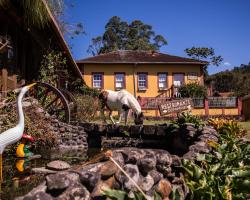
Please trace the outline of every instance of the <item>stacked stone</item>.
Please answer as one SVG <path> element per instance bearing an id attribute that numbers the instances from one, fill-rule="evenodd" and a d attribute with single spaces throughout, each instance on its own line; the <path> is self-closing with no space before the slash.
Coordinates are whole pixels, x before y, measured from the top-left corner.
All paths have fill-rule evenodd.
<path id="1" fill-rule="evenodd" d="M 195 160 L 198 153 L 208 153 L 212 151 L 212 149 L 208 144 L 209 141 L 216 142 L 218 142 L 218 134 L 214 128 L 207 126 L 203 127 L 203 128 L 196 130 L 196 134 L 194 129 L 192 129 L 193 130 L 195 134 L 190 134 L 191 133 L 189 130 L 189 135 L 192 139 L 190 144 L 188 147 L 188 152 L 186 153 L 182 156 L 184 159 Z M 191 130 L 191 128 L 194 125 L 190 124 L 185 128 Z"/>
<path id="2" fill-rule="evenodd" d="M 198 128 L 192 123 L 186 123 L 177 128 L 173 129 L 170 124 L 136 126 L 138 125 L 126 126 L 102 125 L 91 123 L 78 124 L 83 127 L 88 134 L 89 140 L 91 142 L 91 137 L 95 142 L 99 136 L 100 138 L 101 144 L 99 145 L 103 148 L 133 147 L 148 148 L 157 148 L 164 149 L 168 151 L 172 154 L 176 154 L 180 156 L 184 156 L 186 158 L 191 159 L 195 158 L 196 153 L 208 153 L 212 149 L 207 145 L 207 141 L 210 140 L 217 142 L 218 140 L 216 131 L 212 128 L 207 126 Z"/>
<path id="3" fill-rule="evenodd" d="M 56 119 L 53 119 L 50 127 L 57 135 L 57 144 L 54 149 L 55 150 L 59 152 L 64 155 L 71 156 L 76 156 L 82 157 L 84 152 L 86 153 L 88 149 L 87 136 L 86 132 L 85 132 L 83 127 L 79 126 L 76 126 L 68 124 L 61 122 Z M 53 152 L 53 151 L 54 150 L 50 151 Z"/>
<path id="4" fill-rule="evenodd" d="M 185 124 L 170 133 L 164 133 L 169 139 L 164 141 L 166 145 L 170 145 L 167 149 L 175 148 L 178 149 L 182 147 L 186 152 L 180 156 L 172 155 L 167 150 L 151 149 L 141 149 L 130 147 L 121 148 L 112 150 L 113 157 L 116 161 L 139 186 L 147 196 L 147 199 L 153 199 L 155 191 L 159 193 L 164 200 L 168 200 L 172 190 L 178 191 L 182 199 L 186 198 L 189 192 L 187 186 L 185 185 L 181 168 L 181 159 L 195 159 L 198 153 L 209 153 L 212 149 L 207 145 L 208 141 L 218 142 L 218 137 L 217 132 L 211 127 L 196 128 L 193 124 Z M 25 196 L 18 198 L 18 200 L 43 199 L 103 199 L 103 189 L 116 189 L 123 190 L 129 193 L 130 197 L 133 197 L 135 191 L 137 190 L 133 183 L 125 176 L 113 162 L 102 156 L 100 162 L 83 166 L 54 174 L 46 175 L 46 181 Z M 90 131 L 99 130 L 106 131 L 108 127 L 104 126 L 101 127 L 91 124 L 88 128 L 84 128 L 91 135 Z M 112 126 L 107 130 L 112 134 Z M 158 130 L 152 127 L 147 130 Z M 58 122 L 59 131 L 62 126 Z M 60 138 L 63 140 L 64 136 Z"/>
<path id="5" fill-rule="evenodd" d="M 47 175 L 44 182 L 25 196 L 17 198 L 18 200 L 43 199 L 47 200 L 48 199 L 98 199 L 104 196 L 102 190 L 115 189 L 123 190 L 129 193 L 131 198 L 137 190 L 135 186 L 119 169 L 113 162 L 104 158 L 104 161 L 95 164 L 91 164 L 74 169 Z M 169 199 L 169 196 L 173 188 L 177 189 L 183 200 L 189 192 L 183 180 L 183 176 L 180 171 L 180 158 L 177 156 L 172 156 L 166 151 L 160 150 L 129 148 L 123 148 L 112 151 L 113 157 L 127 173 L 139 186 L 147 196 L 147 199 L 153 199 L 154 195 L 154 192 L 158 192 L 165 200 Z"/>

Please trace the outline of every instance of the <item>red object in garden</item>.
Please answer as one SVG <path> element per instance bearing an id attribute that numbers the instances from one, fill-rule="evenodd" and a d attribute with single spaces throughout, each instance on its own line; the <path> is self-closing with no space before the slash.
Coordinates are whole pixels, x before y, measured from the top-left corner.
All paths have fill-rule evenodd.
<path id="1" fill-rule="evenodd" d="M 24 133 L 22 136 L 22 138 L 29 140 L 30 142 L 34 142 L 35 140 L 33 137 Z"/>

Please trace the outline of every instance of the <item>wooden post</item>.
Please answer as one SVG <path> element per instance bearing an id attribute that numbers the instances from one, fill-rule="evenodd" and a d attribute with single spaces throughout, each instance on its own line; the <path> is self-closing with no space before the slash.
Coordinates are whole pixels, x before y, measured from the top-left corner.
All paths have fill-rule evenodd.
<path id="1" fill-rule="evenodd" d="M 17 87 L 17 75 L 14 74 L 12 77 L 13 84 L 13 88 L 11 89 L 16 89 Z"/>
<path id="2" fill-rule="evenodd" d="M 5 97 L 7 96 L 7 91 L 8 87 L 7 82 L 8 84 L 8 72 L 6 68 L 3 68 L 2 71 L 2 92 L 3 90 L 2 96 Z"/>
<path id="3" fill-rule="evenodd" d="M 225 116 L 225 108 L 223 106 L 222 111 L 222 115 Z"/>
<path id="4" fill-rule="evenodd" d="M 238 111 L 238 115 L 242 115 L 242 98 L 240 97 L 237 98 Z"/>
<path id="5" fill-rule="evenodd" d="M 155 110 L 155 116 L 158 117 L 158 110 Z"/>
<path id="6" fill-rule="evenodd" d="M 207 98 L 203 99 L 206 101 L 204 102 L 205 108 L 205 115 L 208 116 L 209 114 L 209 108 L 208 99 Z"/>

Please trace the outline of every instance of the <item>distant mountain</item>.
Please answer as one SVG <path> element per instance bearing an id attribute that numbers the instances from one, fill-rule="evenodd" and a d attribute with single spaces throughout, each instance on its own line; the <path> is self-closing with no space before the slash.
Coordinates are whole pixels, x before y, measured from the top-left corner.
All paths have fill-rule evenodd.
<path id="1" fill-rule="evenodd" d="M 249 94 L 250 94 L 250 61 L 249 64 L 243 64 L 239 67 L 234 67 L 234 69 L 230 70 L 223 71 L 209 76 L 207 80 L 207 82 L 213 85 L 213 89 L 218 92 L 232 92 L 235 94 L 233 95 L 242 96 Z"/>

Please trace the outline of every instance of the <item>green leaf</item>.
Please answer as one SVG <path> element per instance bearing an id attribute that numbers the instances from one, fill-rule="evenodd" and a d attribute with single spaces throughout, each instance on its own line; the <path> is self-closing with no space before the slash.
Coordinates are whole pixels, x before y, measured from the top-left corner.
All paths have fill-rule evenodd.
<path id="1" fill-rule="evenodd" d="M 154 194 L 154 200 L 162 200 L 162 198 L 160 194 L 156 192 Z"/>
<path id="2" fill-rule="evenodd" d="M 123 133 L 124 135 L 129 137 L 130 135 L 130 133 L 128 131 L 124 131 Z"/>
<path id="3" fill-rule="evenodd" d="M 250 177 L 250 170 L 232 170 L 232 176 L 235 177 Z"/>
<path id="4" fill-rule="evenodd" d="M 221 164 L 219 163 L 216 164 L 211 166 L 210 171 L 211 173 L 215 174 L 218 169 L 220 168 Z"/>
<path id="5" fill-rule="evenodd" d="M 170 195 L 170 199 L 173 200 L 183 200 L 183 199 L 178 189 L 178 186 L 174 185 L 173 185 L 172 191 Z"/>
<path id="6" fill-rule="evenodd" d="M 199 180 L 203 172 L 202 169 L 197 166 L 192 166 L 194 167 L 194 171 L 193 175 L 195 180 Z"/>
<path id="7" fill-rule="evenodd" d="M 199 161 L 203 161 L 206 160 L 206 156 L 207 155 L 203 154 L 198 153 L 196 158 L 198 162 Z"/>
<path id="8" fill-rule="evenodd" d="M 135 197 L 134 200 L 145 200 L 144 196 L 140 193 L 138 192 L 134 192 Z"/>
<path id="9" fill-rule="evenodd" d="M 123 191 L 119 190 L 115 190 L 111 189 L 112 190 L 103 190 L 103 194 L 112 199 L 122 200 L 126 200 L 127 198 L 127 193 Z"/>

